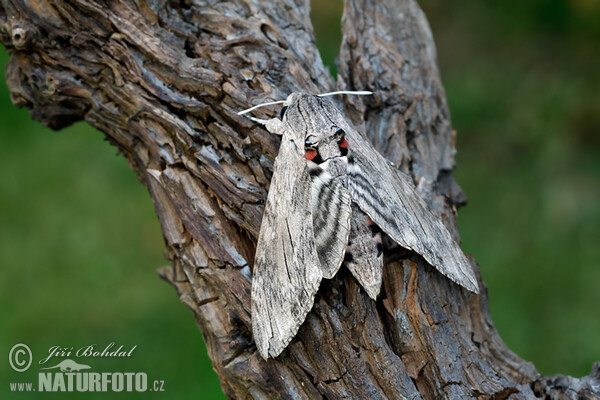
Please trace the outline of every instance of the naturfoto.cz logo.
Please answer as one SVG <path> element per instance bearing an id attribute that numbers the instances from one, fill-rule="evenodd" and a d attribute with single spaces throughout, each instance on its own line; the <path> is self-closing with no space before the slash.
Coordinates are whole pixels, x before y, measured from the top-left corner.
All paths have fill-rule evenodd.
<path id="1" fill-rule="evenodd" d="M 68 358 L 49 366 L 39 369 L 37 387 L 31 382 L 10 382 L 10 392 L 30 392 L 34 391 L 45 392 L 128 392 L 163 391 L 163 380 L 156 380 L 152 382 L 152 386 L 148 388 L 148 378 L 146 372 L 99 372 L 87 371 L 93 368 L 89 365 L 80 363 Z M 52 347 L 48 350 L 49 355 L 38 362 L 43 365 L 54 357 L 74 356 L 79 357 L 129 357 L 137 346 L 132 347 L 129 351 L 123 350 L 123 345 L 114 350 L 115 343 L 111 343 L 101 351 L 95 349 L 95 345 L 85 346 L 76 351 L 72 348 L 64 348 L 57 346 Z M 20 342 L 9 351 L 9 364 L 16 372 L 24 372 L 30 368 L 33 358 L 32 350 L 26 345 Z"/>

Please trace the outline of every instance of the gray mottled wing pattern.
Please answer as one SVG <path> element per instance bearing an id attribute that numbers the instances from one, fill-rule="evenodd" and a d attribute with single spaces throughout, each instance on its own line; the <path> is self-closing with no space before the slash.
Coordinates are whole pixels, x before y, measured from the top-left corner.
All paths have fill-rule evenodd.
<path id="1" fill-rule="evenodd" d="M 275 162 L 274 170 L 257 245 L 252 287 L 252 315 L 253 333 L 258 350 L 264 358 L 278 356 L 295 335 L 313 305 L 316 292 L 323 277 L 332 278 L 342 263 L 350 226 L 350 197 L 346 190 L 334 182 L 328 174 L 315 164 L 306 160 L 289 136 L 284 134 L 278 157 Z"/>
<path id="2" fill-rule="evenodd" d="M 472 292 L 478 293 L 479 289 L 476 277 L 469 262 L 442 222 L 440 218 L 432 214 L 425 202 L 417 192 L 411 182 L 406 179 L 355 130 L 342 120 L 339 124 L 343 125 L 352 155 L 349 159 L 348 168 L 348 189 L 353 199 L 360 207 L 387 234 L 401 246 L 416 252 L 443 274 Z"/>
<path id="3" fill-rule="evenodd" d="M 258 240 L 253 274 L 252 293 L 252 316 L 253 334 L 258 350 L 263 357 L 275 357 L 284 349 L 297 332 L 301 324 L 312 307 L 322 276 L 313 235 L 311 206 L 311 178 L 305 161 L 292 141 L 284 135 L 275 166 Z"/>

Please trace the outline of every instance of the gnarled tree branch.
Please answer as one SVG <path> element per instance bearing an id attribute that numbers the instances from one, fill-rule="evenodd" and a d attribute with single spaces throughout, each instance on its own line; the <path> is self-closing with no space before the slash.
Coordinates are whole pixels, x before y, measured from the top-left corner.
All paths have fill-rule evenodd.
<path id="1" fill-rule="evenodd" d="M 452 177 L 454 143 L 445 96 L 438 73 L 433 39 L 425 17 L 414 0 L 346 0 L 338 81 L 336 85 L 321 62 L 310 23 L 308 2 L 299 0 L 210 2 L 200 1 L 0 0 L 0 39 L 12 56 L 6 74 L 14 104 L 30 109 L 32 117 L 57 130 L 82 118 L 101 131 L 117 146 L 150 192 L 161 224 L 171 267 L 160 270 L 160 275 L 174 285 L 183 301 L 193 311 L 225 393 L 232 398 L 512 398 L 594 396 L 600 383 L 598 369 L 582 380 L 563 377 L 542 379 L 533 366 L 514 355 L 501 341 L 489 316 L 486 294 L 473 295 L 442 277 L 416 255 L 385 265 L 383 294 L 373 303 L 347 272 L 324 284 L 314 306 L 297 337 L 279 358 L 265 362 L 256 352 L 250 330 L 250 278 L 256 241 L 279 140 L 235 112 L 258 102 L 283 99 L 293 91 L 316 93 L 340 88 L 376 91 L 372 98 L 350 98 L 342 105 L 355 124 L 364 128 L 375 146 L 405 172 L 411 174 L 423 197 L 458 239 L 455 217 L 457 207 L 464 203 L 464 196 Z M 267 108 L 255 113 L 264 119 L 275 112 Z"/>

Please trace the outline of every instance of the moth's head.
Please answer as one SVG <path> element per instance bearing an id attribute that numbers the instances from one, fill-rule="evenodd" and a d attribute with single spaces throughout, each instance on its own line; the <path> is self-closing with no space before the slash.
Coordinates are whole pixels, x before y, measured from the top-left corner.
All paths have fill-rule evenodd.
<path id="1" fill-rule="evenodd" d="M 347 144 L 342 127 L 347 125 L 340 111 L 329 101 L 323 97 L 342 94 L 369 95 L 373 92 L 365 91 L 337 91 L 315 95 L 310 95 L 302 93 L 291 93 L 285 101 L 277 101 L 260 104 L 236 113 L 241 116 L 258 108 L 269 105 L 282 104 L 279 118 L 273 118 L 266 120 L 249 116 L 252 120 L 265 126 L 269 132 L 285 136 L 296 144 L 299 149 L 308 152 L 307 159 L 315 154 L 313 158 L 318 155 L 325 160 L 337 157 L 343 157 L 347 151 Z"/>
<path id="2" fill-rule="evenodd" d="M 340 127 L 343 117 L 340 111 L 328 100 L 317 96 L 300 93 L 294 93 L 288 97 L 281 111 L 281 118 L 284 124 L 288 127 L 287 131 L 292 132 L 294 142 L 303 151 L 305 158 L 319 164 L 337 158 L 345 157 L 348 152 L 348 143 L 346 139 L 344 130 Z"/>

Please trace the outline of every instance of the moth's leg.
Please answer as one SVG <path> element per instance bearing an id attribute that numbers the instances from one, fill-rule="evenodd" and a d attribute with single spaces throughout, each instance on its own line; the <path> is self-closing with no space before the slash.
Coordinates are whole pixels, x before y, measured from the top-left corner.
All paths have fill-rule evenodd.
<path id="1" fill-rule="evenodd" d="M 255 122 L 260 124 L 264 126 L 270 133 L 278 135 L 283 135 L 285 129 L 282 121 L 276 118 L 272 118 L 267 120 L 253 117 L 249 116 L 248 118 Z"/>
<path id="2" fill-rule="evenodd" d="M 376 299 L 381 288 L 383 261 L 383 251 L 381 231 L 359 207 L 353 203 L 352 207 L 351 228 L 348 245 L 345 258 L 345 264 L 371 298 Z"/>
<path id="3" fill-rule="evenodd" d="M 367 217 L 367 225 L 370 230 L 377 249 L 377 256 L 378 258 L 382 258 L 383 249 L 382 236 L 383 233 L 380 227 L 368 216 Z"/>

